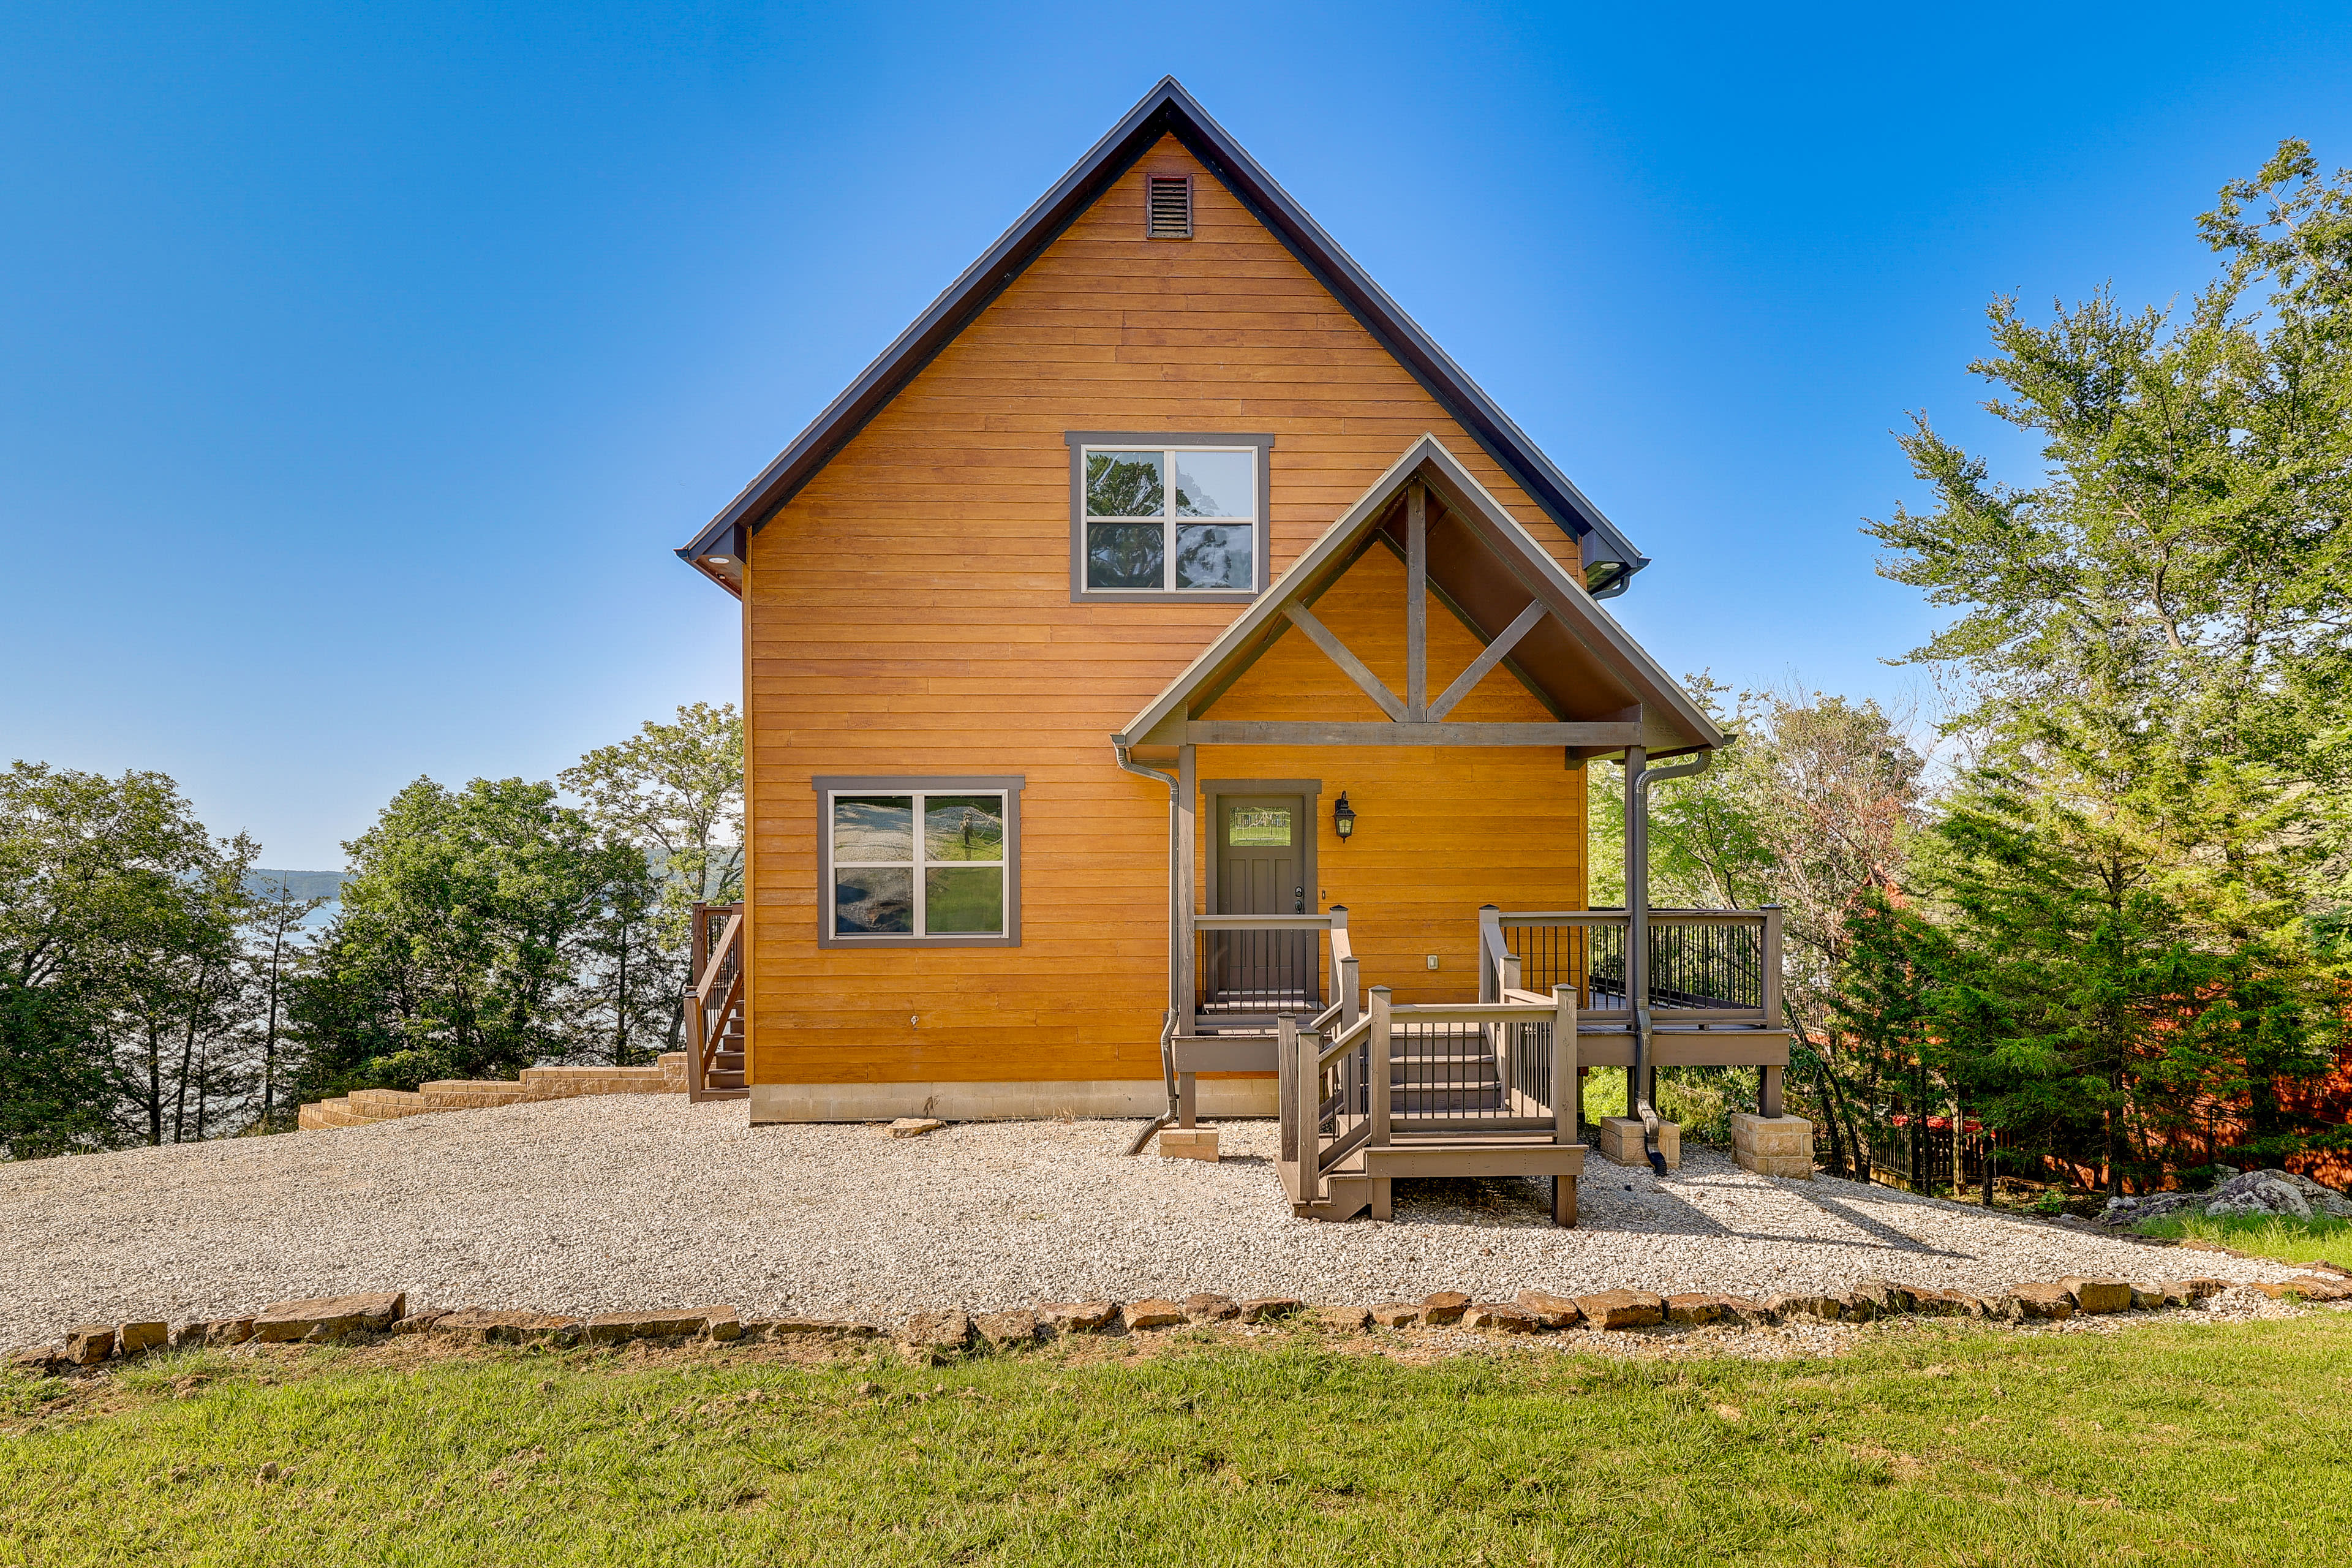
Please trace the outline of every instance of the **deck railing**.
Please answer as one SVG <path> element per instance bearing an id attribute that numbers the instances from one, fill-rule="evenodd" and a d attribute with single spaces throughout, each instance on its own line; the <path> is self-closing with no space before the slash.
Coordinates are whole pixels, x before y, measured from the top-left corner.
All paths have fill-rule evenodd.
<path id="1" fill-rule="evenodd" d="M 1648 912 L 1648 1006 L 1661 1024 L 1738 1025 L 1780 1027 L 1781 910 L 1769 907 L 1754 910 L 1654 909 Z M 1521 987 L 1539 995 L 1560 984 L 1575 987 L 1587 1023 L 1630 1024 L 1626 954 L 1630 916 L 1623 909 L 1579 911 L 1501 911 L 1490 906 L 1481 910 L 1482 997 Z M 1515 978 L 1503 982 L 1507 963 Z"/>
<path id="2" fill-rule="evenodd" d="M 1287 1015 L 1278 1021 L 1283 1160 L 1296 1178 L 1295 1203 L 1313 1204 L 1326 1178 L 1361 1150 L 1391 1148 L 1400 1137 L 1424 1141 L 1467 1132 L 1549 1133 L 1555 1144 L 1578 1142 L 1577 1010 L 1573 993 L 1563 988 L 1555 998 L 1454 1005 L 1395 1005 L 1386 986 L 1375 986 L 1361 1015 L 1349 1023 L 1316 1019 L 1324 1028 L 1306 1028 Z"/>
<path id="3" fill-rule="evenodd" d="M 1196 1026 L 1268 1029 L 1284 1015 L 1310 1019 L 1356 994 L 1345 907 L 1334 907 L 1328 913 L 1287 915 L 1195 915 L 1192 1000 Z"/>

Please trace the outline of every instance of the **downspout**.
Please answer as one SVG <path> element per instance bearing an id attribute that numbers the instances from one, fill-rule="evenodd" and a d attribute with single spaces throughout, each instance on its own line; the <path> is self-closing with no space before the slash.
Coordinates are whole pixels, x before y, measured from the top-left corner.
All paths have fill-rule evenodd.
<path id="1" fill-rule="evenodd" d="M 1648 798 L 1651 784 L 1701 774 L 1711 765 L 1712 749 L 1701 751 L 1695 762 L 1654 772 L 1647 769 L 1644 747 L 1628 746 L 1623 760 L 1627 776 L 1624 826 L 1628 922 L 1626 963 L 1628 999 L 1633 1018 L 1634 1062 L 1629 1083 L 1629 1107 L 1643 1121 L 1645 1154 L 1655 1174 L 1662 1179 L 1667 1173 L 1660 1143 L 1660 1119 L 1653 1103 L 1652 1020 L 1649 1004 L 1650 982 L 1648 866 Z"/>
<path id="2" fill-rule="evenodd" d="M 1176 775 L 1132 763 L 1128 746 L 1114 742 L 1115 761 L 1123 771 L 1163 783 L 1169 791 L 1169 857 L 1171 885 L 1169 903 L 1171 1005 L 1165 1010 L 1160 1042 L 1167 1110 L 1145 1126 L 1126 1152 L 1130 1157 L 1138 1155 L 1158 1131 L 1179 1120 L 1179 1098 L 1173 1062 L 1172 1041 L 1177 1017 L 1173 986 L 1181 968 L 1174 944 L 1179 940 L 1175 909 L 1179 829 L 1178 826 L 1180 781 Z"/>

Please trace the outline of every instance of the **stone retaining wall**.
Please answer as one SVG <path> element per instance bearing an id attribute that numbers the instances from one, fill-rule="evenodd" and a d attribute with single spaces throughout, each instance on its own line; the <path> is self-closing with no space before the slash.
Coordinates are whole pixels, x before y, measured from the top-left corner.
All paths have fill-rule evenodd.
<path id="1" fill-rule="evenodd" d="M 525 1068 L 518 1080 L 431 1080 L 415 1091 L 379 1089 L 356 1090 L 348 1096 L 301 1106 L 298 1126 L 306 1131 L 363 1125 L 435 1112 L 604 1094 L 682 1093 L 687 1090 L 685 1053 L 662 1055 L 656 1066 L 626 1068 L 558 1066 Z"/>

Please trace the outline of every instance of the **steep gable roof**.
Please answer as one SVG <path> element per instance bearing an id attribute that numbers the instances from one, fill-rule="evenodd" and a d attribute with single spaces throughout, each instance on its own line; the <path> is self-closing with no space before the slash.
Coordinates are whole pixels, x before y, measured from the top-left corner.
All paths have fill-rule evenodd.
<path id="1" fill-rule="evenodd" d="M 1165 135 L 1176 136 L 1430 394 L 1558 525 L 1580 541 L 1585 563 L 1617 562 L 1625 568 L 1601 595 L 1615 594 L 1648 561 L 1465 373 L 1200 106 L 1172 76 L 1162 79 L 1092 150 L 968 269 L 677 554 L 732 592 L 740 593 L 741 561 L 749 540 L 1087 207 Z"/>
<path id="2" fill-rule="evenodd" d="M 1726 738 L 1689 698 L 1433 434 L 1422 436 L 1258 598 L 1112 739 L 1119 745 L 1166 744 L 1184 740 L 1191 721 L 1293 626 L 1290 606 L 1311 605 L 1367 547 L 1399 534 L 1407 486 L 1418 479 L 1436 504 L 1427 526 L 1427 583 L 1451 610 L 1489 645 L 1504 637 L 1513 672 L 1568 725 L 1610 731 L 1576 743 L 1579 752 L 1602 755 L 1639 742 L 1656 754 L 1720 747 Z M 1424 743 L 1445 725 L 1417 721 L 1398 725 L 1398 744 Z"/>

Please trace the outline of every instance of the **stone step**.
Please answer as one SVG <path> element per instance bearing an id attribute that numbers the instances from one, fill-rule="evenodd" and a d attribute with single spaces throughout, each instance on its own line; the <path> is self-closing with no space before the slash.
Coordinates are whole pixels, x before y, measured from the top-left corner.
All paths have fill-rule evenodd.
<path id="1" fill-rule="evenodd" d="M 667 1075 L 657 1067 L 582 1067 L 531 1068 L 524 1069 L 520 1079 L 533 1099 L 575 1097 L 610 1093 L 658 1093 L 668 1091 Z"/>
<path id="2" fill-rule="evenodd" d="M 625 1067 L 560 1066 L 524 1068 L 519 1080 L 429 1080 L 415 1091 L 379 1089 L 356 1090 L 348 1096 L 302 1106 L 298 1115 L 298 1126 L 309 1130 L 357 1126 L 419 1114 L 496 1107 L 518 1103 L 614 1093 L 683 1093 L 686 1089 L 686 1056 L 679 1052 L 665 1054 L 656 1065 Z M 734 1068 L 730 1089 L 744 1094 L 740 1051 L 721 1055 Z"/>
<path id="3" fill-rule="evenodd" d="M 370 1089 L 352 1091 L 347 1098 L 350 1110 L 372 1120 L 389 1120 L 436 1111 L 445 1108 L 429 1102 L 421 1093 L 387 1089 Z"/>
<path id="4" fill-rule="evenodd" d="M 509 1080 L 430 1080 L 421 1085 L 419 1092 L 430 1104 L 444 1110 L 480 1109 L 515 1103 L 534 1098 L 530 1090 L 519 1082 Z"/>

